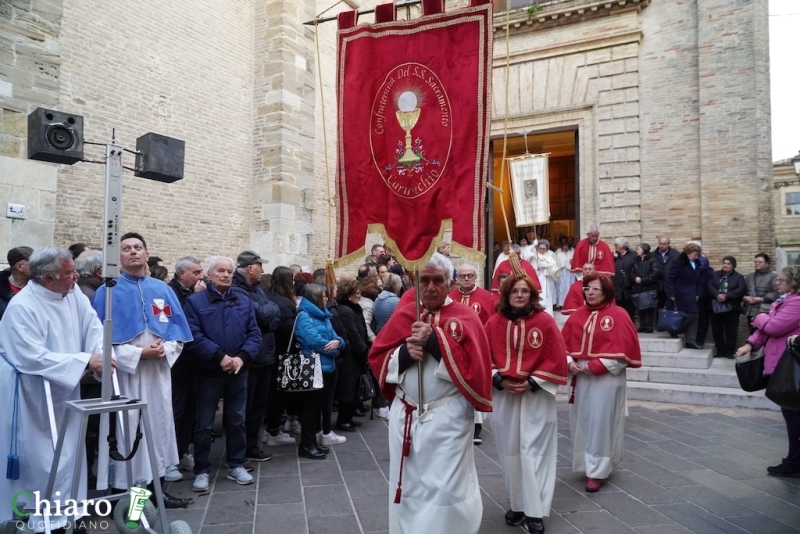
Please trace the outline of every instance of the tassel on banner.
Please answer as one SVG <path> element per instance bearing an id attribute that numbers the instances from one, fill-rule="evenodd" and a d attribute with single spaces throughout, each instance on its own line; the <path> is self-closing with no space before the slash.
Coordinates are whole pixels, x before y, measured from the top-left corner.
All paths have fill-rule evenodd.
<path id="1" fill-rule="evenodd" d="M 325 268 L 325 283 L 326 287 L 337 284 L 336 278 L 333 261 L 333 259 L 328 259 Z M 332 294 L 329 298 L 333 298 Z"/>
<path id="2" fill-rule="evenodd" d="M 15 454 L 9 454 L 7 458 L 7 473 L 6 478 L 10 480 L 19 480 L 20 476 L 19 456 Z"/>
<path id="3" fill-rule="evenodd" d="M 513 249 L 508 253 L 508 258 L 514 280 L 520 280 L 527 276 L 527 275 L 520 262 L 520 258 Z"/>

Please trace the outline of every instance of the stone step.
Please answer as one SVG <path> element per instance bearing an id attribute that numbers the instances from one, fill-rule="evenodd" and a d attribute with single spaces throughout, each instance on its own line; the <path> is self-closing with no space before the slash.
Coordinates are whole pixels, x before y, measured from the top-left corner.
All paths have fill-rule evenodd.
<path id="1" fill-rule="evenodd" d="M 721 387 L 739 389 L 739 383 L 735 372 L 733 360 L 714 358 L 709 369 L 690 369 L 663 367 L 656 367 L 644 366 L 637 369 L 627 368 L 627 376 L 629 381 L 688 385 L 693 386 L 700 386 Z"/>
<path id="2" fill-rule="evenodd" d="M 642 352 L 642 361 L 644 366 L 653 367 L 695 369 L 708 369 L 713 359 L 713 349 L 688 349 L 684 348 L 678 352 Z"/>
<path id="3" fill-rule="evenodd" d="M 640 345 L 642 352 L 655 353 L 679 353 L 684 347 L 684 340 L 682 335 L 676 338 L 671 337 L 666 333 L 661 332 L 650 334 L 639 333 Z"/>
<path id="4" fill-rule="evenodd" d="M 779 410 L 777 406 L 764 396 L 764 391 L 749 393 L 735 388 L 716 387 L 629 381 L 627 385 L 627 398 L 633 400 L 644 400 L 670 403 L 698 405 L 733 408 L 743 408 L 773 410 Z"/>

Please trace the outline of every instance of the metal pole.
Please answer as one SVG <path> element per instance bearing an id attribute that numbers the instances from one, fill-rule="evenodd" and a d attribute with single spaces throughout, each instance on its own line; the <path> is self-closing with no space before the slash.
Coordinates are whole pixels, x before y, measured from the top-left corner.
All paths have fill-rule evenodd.
<path id="1" fill-rule="evenodd" d="M 423 387 L 423 361 L 418 361 L 418 389 L 419 393 L 418 406 L 418 415 L 421 417 L 423 413 L 424 398 Z M 414 274 L 416 295 L 415 296 L 415 301 L 416 321 L 420 323 L 421 317 L 421 308 L 420 304 L 421 294 L 419 269 L 415 269 Z"/>
<path id="2" fill-rule="evenodd" d="M 121 222 L 122 177 L 123 169 L 122 156 L 123 148 L 108 144 L 106 148 L 106 183 L 103 236 L 103 258 L 102 275 L 106 285 L 103 354 L 103 369 L 101 387 L 101 397 L 104 402 L 108 402 L 111 398 L 112 393 L 111 380 L 111 371 L 113 325 L 112 318 L 112 289 L 116 282 L 115 278 L 119 275 L 119 260 L 120 256 L 119 237 Z"/>

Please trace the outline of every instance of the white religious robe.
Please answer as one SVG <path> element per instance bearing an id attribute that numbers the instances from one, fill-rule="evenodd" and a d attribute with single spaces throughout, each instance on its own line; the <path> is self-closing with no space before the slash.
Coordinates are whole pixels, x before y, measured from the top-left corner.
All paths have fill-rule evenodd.
<path id="1" fill-rule="evenodd" d="M 554 315 L 553 308 L 557 298 L 557 293 L 555 281 L 557 277 L 557 266 L 555 256 L 551 250 L 544 254 L 537 254 L 536 259 L 536 267 L 541 289 L 540 301 L 546 312 L 552 316 Z"/>
<path id="2" fill-rule="evenodd" d="M 164 342 L 165 357 L 157 360 L 141 358 L 142 350 L 138 345 L 147 346 L 160 339 L 147 329 L 129 343 L 114 345 L 117 364 L 117 372 L 121 395 L 130 399 L 138 399 L 146 402 L 151 427 L 159 478 L 164 476 L 167 467 L 177 465 L 179 461 L 172 407 L 171 368 L 182 351 L 183 343 L 179 341 Z M 107 489 L 109 483 L 114 488 L 128 488 L 127 465 L 108 460 L 108 447 L 101 447 L 98 472 L 98 489 Z M 143 436 L 136 454 L 131 460 L 133 483 L 140 479 L 150 483 L 153 479 L 146 442 L 146 433 L 142 427 Z M 139 419 L 139 411 L 132 410 L 127 412 L 127 426 L 123 436 L 117 433 L 119 452 L 125 456 L 129 454 Z M 105 435 L 108 427 L 107 416 L 102 416 L 101 435 Z"/>
<path id="3" fill-rule="evenodd" d="M 508 256 L 505 252 L 501 252 L 498 256 L 496 260 L 492 276 L 493 277 L 501 263 L 509 258 Z"/>
<path id="4" fill-rule="evenodd" d="M 505 484 L 513 511 L 522 512 L 529 517 L 540 518 L 549 516 L 555 488 L 557 460 L 557 416 L 555 398 L 558 385 L 534 376 L 533 379 L 543 388 L 535 393 L 527 392 L 521 396 L 504 391 L 493 390 L 493 410 L 492 427 L 495 433 L 496 444 Z"/>
<path id="5" fill-rule="evenodd" d="M 570 249 L 566 252 L 560 249 L 555 253 L 558 270 L 557 287 L 557 297 L 554 302 L 559 306 L 563 306 L 570 287 L 576 279 L 575 275 L 570 272 L 571 260 L 574 253 L 574 249 Z"/>
<path id="6" fill-rule="evenodd" d="M 412 415 L 410 456 L 404 457 L 402 479 L 402 498 L 399 504 L 394 503 L 401 463 L 405 417 L 405 406 L 399 397 L 394 398 L 389 414 L 390 484 L 389 534 L 476 534 L 480 528 L 482 516 L 482 502 L 474 459 L 473 434 L 474 408 L 461 394 L 451 380 L 444 364 L 427 356 L 423 369 L 424 402 L 428 404 L 446 397 L 455 397 L 452 401 L 432 409 L 422 423 L 415 409 Z M 395 383 L 414 403 L 419 398 L 418 383 L 418 366 L 415 361 L 403 374 L 398 374 L 398 359 L 395 353 L 390 360 L 386 383 Z"/>
<path id="7" fill-rule="evenodd" d="M 622 459 L 624 443 L 624 419 L 627 411 L 626 398 L 626 386 L 627 378 L 625 370 L 627 364 L 622 360 L 600 358 L 600 360 L 609 372 L 598 376 L 579 374 L 576 380 L 574 403 L 570 407 L 570 426 L 573 445 L 573 472 L 585 473 L 587 477 L 601 480 L 606 479 Z M 589 360 L 582 359 L 574 360 L 568 356 L 568 361 L 575 361 L 584 368 Z"/>
<path id="8" fill-rule="evenodd" d="M 103 327 L 86 297 L 75 286 L 66 297 L 48 290 L 31 281 L 11 300 L 0 324 L 0 349 L 20 373 L 19 400 L 18 454 L 20 461 L 20 479 L 12 481 L 0 476 L 0 521 L 12 519 L 11 498 L 19 491 L 40 491 L 42 500 L 51 498 L 45 494 L 54 454 L 49 416 L 45 399 L 44 380 L 50 381 L 57 431 L 65 420 L 66 402 L 80 399 L 79 383 L 86 370 L 91 354 L 102 352 Z M 72 480 L 78 448 L 81 419 L 73 412 L 70 417 L 54 487 L 62 504 L 68 499 L 86 499 L 86 461 L 82 465 L 78 496 L 71 495 Z M 16 374 L 7 362 L 0 360 L 0 393 L 4 409 L 0 411 L 0 445 L 8 447 L 11 440 L 12 410 Z M 69 518 L 51 516 L 51 528 L 62 528 Z M 42 516 L 30 518 L 36 532 L 44 531 Z M 35 501 L 26 497 L 28 506 L 34 506 Z"/>

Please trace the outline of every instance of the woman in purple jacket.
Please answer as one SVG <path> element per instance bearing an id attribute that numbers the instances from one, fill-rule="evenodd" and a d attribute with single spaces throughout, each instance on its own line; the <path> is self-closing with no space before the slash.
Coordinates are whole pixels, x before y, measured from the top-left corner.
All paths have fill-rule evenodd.
<path id="1" fill-rule="evenodd" d="M 777 279 L 777 290 L 781 296 L 774 302 L 768 314 L 760 314 L 755 317 L 752 324 L 755 331 L 743 346 L 738 349 L 736 356 L 741 356 L 764 346 L 764 375 L 771 375 L 774 371 L 779 359 L 785 350 L 788 337 L 800 334 L 800 266 L 792 265 L 783 269 Z M 778 465 L 767 467 L 769 475 L 789 477 L 800 477 L 800 412 L 781 408 L 785 420 L 790 444 L 788 456 Z"/>

